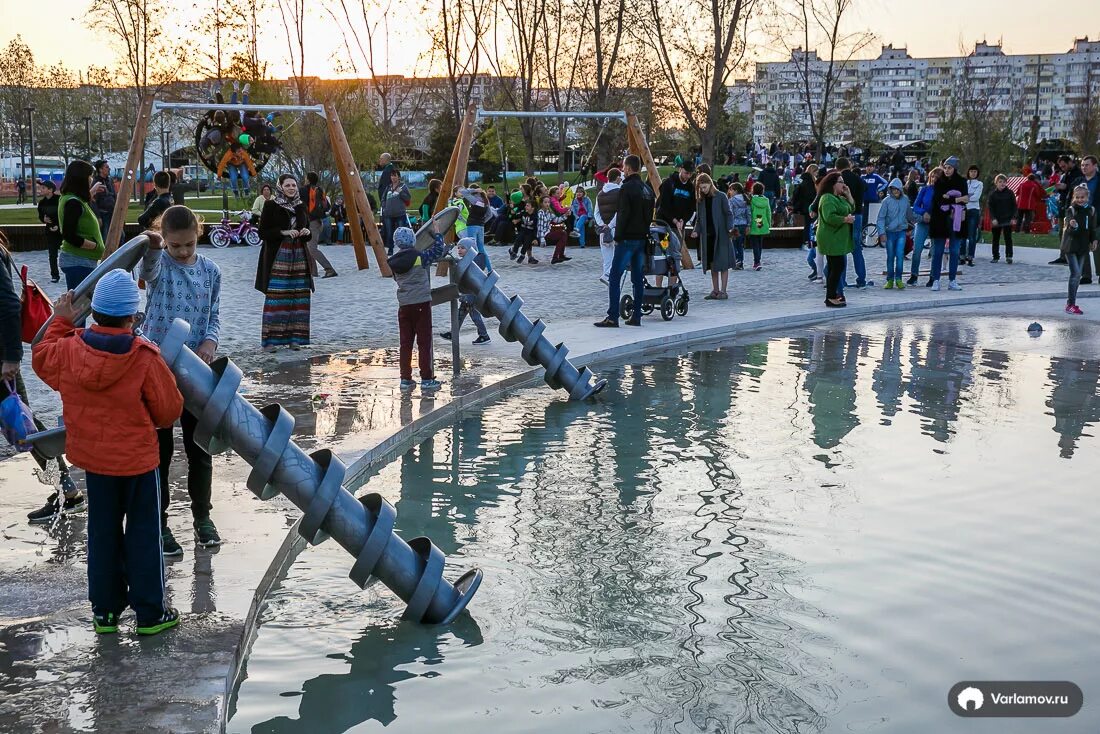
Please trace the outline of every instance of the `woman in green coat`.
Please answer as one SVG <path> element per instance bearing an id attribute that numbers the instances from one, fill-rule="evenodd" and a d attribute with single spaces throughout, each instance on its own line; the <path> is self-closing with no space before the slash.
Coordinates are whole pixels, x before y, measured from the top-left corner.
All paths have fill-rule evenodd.
<path id="1" fill-rule="evenodd" d="M 855 201 L 839 172 L 834 171 L 823 178 L 819 185 L 817 244 L 818 251 L 826 257 L 827 291 L 825 303 L 827 307 L 846 307 L 846 301 L 839 287 L 844 274 L 847 255 L 853 250 L 851 227 L 854 222 Z"/>

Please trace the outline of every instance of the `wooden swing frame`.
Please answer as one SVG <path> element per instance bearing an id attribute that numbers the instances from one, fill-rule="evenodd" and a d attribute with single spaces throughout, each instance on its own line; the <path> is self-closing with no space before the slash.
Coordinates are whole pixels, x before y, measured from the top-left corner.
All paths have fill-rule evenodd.
<path id="1" fill-rule="evenodd" d="M 338 114 L 332 102 L 321 105 L 248 105 L 246 109 L 264 112 L 312 112 L 326 119 L 330 143 L 336 160 L 336 166 L 347 211 L 349 226 L 358 269 L 365 270 L 370 268 L 363 231 L 357 224 L 360 218 L 365 223 L 366 233 L 381 275 L 386 278 L 393 276 L 386 259 L 384 246 L 358 167 L 355 162 Z M 220 110 L 235 112 L 245 109 L 245 105 L 163 102 L 157 101 L 153 95 L 145 95 L 140 105 L 123 175 L 120 181 L 106 242 L 105 257 L 115 251 L 120 244 L 130 198 L 133 194 L 150 122 L 155 113 L 171 110 L 192 110 L 199 111 Z"/>
<path id="2" fill-rule="evenodd" d="M 433 215 L 445 209 L 455 185 L 465 185 L 468 172 L 469 154 L 474 140 L 476 124 L 480 119 L 489 118 L 594 118 L 617 119 L 626 124 L 628 151 L 641 159 L 649 182 L 655 194 L 659 197 L 662 180 L 639 120 L 632 111 L 606 112 L 534 112 L 480 109 L 476 103 L 471 103 L 467 108 L 459 128 L 458 135 L 443 181 Z M 693 269 L 694 265 L 685 242 L 681 245 L 681 269 Z M 441 275 L 446 273 L 447 263 L 441 260 L 436 272 Z"/>

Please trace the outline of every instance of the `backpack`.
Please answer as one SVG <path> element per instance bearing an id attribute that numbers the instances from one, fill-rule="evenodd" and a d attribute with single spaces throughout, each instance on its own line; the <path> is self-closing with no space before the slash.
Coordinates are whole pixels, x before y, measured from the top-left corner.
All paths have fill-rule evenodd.
<path id="1" fill-rule="evenodd" d="M 18 394 L 14 380 L 5 380 L 3 384 L 9 394 L 0 403 L 0 430 L 9 443 L 18 451 L 23 452 L 32 450 L 33 446 L 26 441 L 27 436 L 37 432 L 30 409 L 22 400 Z"/>
<path id="2" fill-rule="evenodd" d="M 53 307 L 49 298 L 38 284 L 28 278 L 28 266 L 23 265 L 20 270 L 20 277 L 23 283 L 23 290 L 21 298 L 22 307 L 21 318 L 21 335 L 23 343 L 31 343 L 42 328 L 53 314 Z"/>

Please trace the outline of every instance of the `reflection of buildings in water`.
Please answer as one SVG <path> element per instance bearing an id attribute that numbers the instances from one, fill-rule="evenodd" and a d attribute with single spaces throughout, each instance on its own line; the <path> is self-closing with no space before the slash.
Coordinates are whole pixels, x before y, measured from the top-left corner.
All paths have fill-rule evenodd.
<path id="1" fill-rule="evenodd" d="M 926 420 L 922 422 L 922 432 L 945 444 L 954 432 L 952 425 L 958 419 L 964 394 L 973 384 L 974 350 L 963 341 L 958 325 L 952 322 L 932 322 L 928 333 L 915 332 L 909 344 L 909 359 L 910 369 L 909 394 L 914 403 L 914 412 Z"/>
<path id="2" fill-rule="evenodd" d="M 1072 458 L 1078 440 L 1084 433 L 1086 427 L 1100 421 L 1100 398 L 1096 392 L 1100 378 L 1100 362 L 1093 360 L 1084 360 L 1055 357 L 1050 360 L 1048 377 L 1053 386 L 1046 404 L 1054 418 L 1053 430 L 1059 434 L 1058 444 L 1061 458 Z"/>
<path id="3" fill-rule="evenodd" d="M 279 716 L 255 725 L 253 731 L 275 734 L 339 734 L 368 721 L 376 721 L 386 727 L 396 720 L 396 686 L 405 681 L 419 676 L 408 669 L 413 666 L 433 666 L 435 671 L 442 671 L 448 648 L 480 645 L 483 641 L 481 630 L 472 616 L 462 615 L 446 628 L 398 623 L 374 625 L 365 629 L 346 654 L 338 657 L 347 663 L 347 670 L 337 674 L 322 674 L 303 683 L 297 719 Z"/>

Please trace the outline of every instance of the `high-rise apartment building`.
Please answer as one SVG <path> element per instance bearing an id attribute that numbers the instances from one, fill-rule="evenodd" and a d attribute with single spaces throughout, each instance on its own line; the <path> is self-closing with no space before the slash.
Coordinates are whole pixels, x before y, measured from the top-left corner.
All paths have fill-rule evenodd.
<path id="1" fill-rule="evenodd" d="M 978 43 L 968 56 L 940 58 L 911 58 L 906 49 L 885 45 L 877 59 L 853 60 L 836 72 L 836 84 L 830 105 L 834 116 L 846 100 L 858 99 L 867 118 L 881 131 L 882 142 L 893 144 L 937 139 L 952 92 L 965 80 L 964 88 L 988 97 L 990 112 L 1005 111 L 1019 116 L 1021 141 L 1037 117 L 1039 140 L 1071 137 L 1074 117 L 1080 105 L 1088 103 L 1100 105 L 1100 42 L 1078 38 L 1068 52 L 1058 54 L 1006 55 L 998 44 Z M 809 138 L 804 73 L 808 63 L 814 109 L 820 109 L 821 85 L 811 82 L 824 78 L 828 64 L 813 51 L 794 50 L 789 61 L 757 63 L 753 97 L 754 136 L 763 141 L 769 138 L 769 121 L 785 108 L 806 122 Z M 846 131 L 838 130 L 837 137 L 842 140 Z"/>

